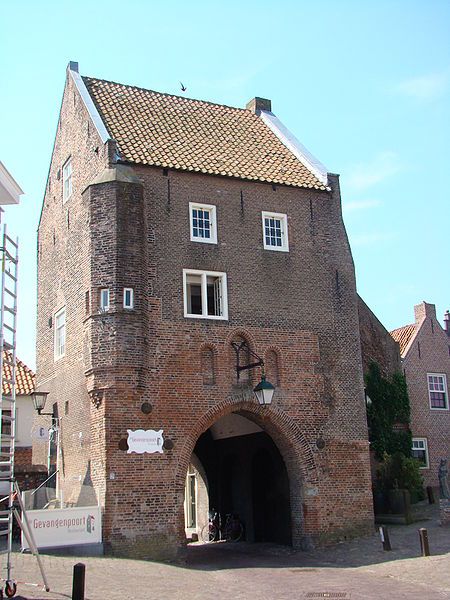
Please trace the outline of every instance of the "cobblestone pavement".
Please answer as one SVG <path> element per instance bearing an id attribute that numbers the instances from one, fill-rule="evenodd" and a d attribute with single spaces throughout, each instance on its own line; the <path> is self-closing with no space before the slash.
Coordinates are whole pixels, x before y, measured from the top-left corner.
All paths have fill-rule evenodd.
<path id="1" fill-rule="evenodd" d="M 282 600 L 323 598 L 353 600 L 385 600 L 398 599 L 429 600 L 450 598 L 450 529 L 439 526 L 436 507 L 425 507 L 431 519 L 407 526 L 389 526 L 392 552 L 384 552 L 378 534 L 338 544 L 330 548 L 308 552 L 296 552 L 286 547 L 263 544 L 194 544 L 189 547 L 187 565 L 178 565 L 104 557 L 82 558 L 42 555 L 42 560 L 52 590 L 48 593 L 20 582 L 40 582 L 36 561 L 31 555 L 19 554 L 14 555 L 14 577 L 19 581 L 17 599 L 38 599 L 59 600 L 71 598 L 72 570 L 76 562 L 86 563 L 86 600 L 167 600 L 184 600 L 190 598 L 206 600 L 229 599 Z M 421 557 L 418 531 L 419 527 L 427 527 L 432 557 Z"/>

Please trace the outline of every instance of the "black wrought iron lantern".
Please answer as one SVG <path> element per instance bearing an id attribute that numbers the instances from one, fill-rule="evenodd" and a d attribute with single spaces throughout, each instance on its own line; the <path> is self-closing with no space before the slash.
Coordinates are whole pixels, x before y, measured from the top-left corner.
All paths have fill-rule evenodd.
<path id="1" fill-rule="evenodd" d="M 41 415 L 45 405 L 47 397 L 49 393 L 50 392 L 40 391 L 34 391 L 30 394 L 32 399 L 35 410 L 37 411 L 39 415 Z"/>

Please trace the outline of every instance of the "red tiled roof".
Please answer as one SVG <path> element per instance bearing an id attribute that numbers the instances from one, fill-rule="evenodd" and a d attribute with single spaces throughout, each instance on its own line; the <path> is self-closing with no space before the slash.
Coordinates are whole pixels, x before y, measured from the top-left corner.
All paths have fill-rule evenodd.
<path id="1" fill-rule="evenodd" d="M 248 110 L 165 94 L 145 89 L 87 77 L 82 78 L 110 136 L 117 141 L 121 158 L 125 162 L 198 172 L 321 190 L 329 189 L 313 175 L 266 125 L 260 117 Z"/>
<path id="2" fill-rule="evenodd" d="M 23 362 L 16 358 L 16 395 L 29 395 L 35 388 L 35 375 L 33 371 L 26 366 Z M 4 360 L 3 365 L 3 378 L 9 380 L 11 377 L 11 365 L 6 362 L 12 356 L 8 353 L 4 352 L 3 356 Z M 3 395 L 11 395 L 11 385 L 3 380 Z"/>
<path id="3" fill-rule="evenodd" d="M 408 346 L 416 331 L 416 324 L 411 324 L 396 329 L 390 332 L 390 335 L 399 343 L 400 349 L 400 354 L 403 356 Z"/>

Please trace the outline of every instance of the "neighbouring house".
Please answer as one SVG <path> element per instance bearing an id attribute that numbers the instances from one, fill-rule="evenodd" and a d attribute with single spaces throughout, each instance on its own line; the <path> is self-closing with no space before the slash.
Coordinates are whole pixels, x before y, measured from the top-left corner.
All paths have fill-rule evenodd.
<path id="1" fill-rule="evenodd" d="M 66 500 L 77 505 L 81 485 L 90 485 L 104 512 L 103 533 L 105 548 L 117 553 L 155 558 L 172 557 L 185 548 L 187 533 L 199 532 L 208 519 L 208 508 L 239 515 L 248 541 L 278 541 L 299 548 L 372 531 L 373 510 L 354 264 L 342 218 L 338 176 L 326 171 L 272 113 L 270 100 L 254 98 L 243 110 L 79 75 L 77 62 L 69 64 L 39 227 L 38 264 L 37 388 L 48 392 L 47 409 L 60 419 L 64 470 L 59 481 Z M 276 388 L 271 405 L 260 406 L 251 393 L 262 377 L 261 358 L 267 378 Z M 33 460 L 44 463 L 43 449 L 34 445 Z"/>
<path id="2" fill-rule="evenodd" d="M 423 302 L 414 307 L 415 323 L 392 330 L 391 335 L 400 345 L 403 369 L 406 377 L 411 407 L 411 428 L 413 435 L 412 455 L 420 461 L 425 485 L 438 487 L 438 469 L 441 458 L 450 458 L 450 413 L 448 389 L 450 374 L 450 337 L 448 310 L 445 317 L 445 331 L 436 317 L 435 305 Z"/>
<path id="3" fill-rule="evenodd" d="M 20 196 L 24 193 L 18 184 L 1 161 L 0 162 L 0 206 L 4 205 L 19 204 L 20 200 Z M 0 207 L 0 216 L 3 211 Z"/>
<path id="4" fill-rule="evenodd" d="M 14 459 L 15 467 L 15 475 L 21 490 L 32 489 L 42 482 L 45 477 L 46 469 L 45 465 L 32 465 L 32 430 L 35 413 L 30 393 L 35 390 L 35 374 L 20 360 L 16 358 L 16 408 L 15 413 L 16 423 Z M 10 356 L 5 352 L 3 361 L 2 396 L 8 398 L 11 394 L 11 384 L 7 382 L 11 380 L 11 367 Z M 1 482 L 0 487 L 0 494 L 7 494 L 9 489 L 9 482 Z M 3 432 L 8 433 L 10 426 L 9 421 L 4 420 L 2 427 Z M 7 407 L 2 410 L 2 415 L 7 416 L 10 412 Z"/>
<path id="5" fill-rule="evenodd" d="M 34 389 L 35 375 L 23 362 L 16 359 L 16 427 L 14 461 L 15 465 L 15 475 L 22 490 L 35 487 L 36 483 L 42 481 L 42 469 L 32 465 L 32 451 L 31 428 L 34 416 L 33 404 L 31 400 L 30 394 Z M 1 385 L 2 389 L 0 410 L 3 417 L 1 424 L 2 434 L 9 434 L 11 425 L 10 417 L 11 411 L 11 383 L 11 353 L 0 347 L 1 356 Z M 3 210 L 1 206 L 19 204 L 23 191 L 0 160 L 0 221 L 1 223 Z M 2 343 L 6 346 L 11 339 L 12 332 L 10 328 L 13 324 L 11 314 L 9 310 L 3 322 Z M 4 266 L 9 264 L 8 249 L 5 242 L 7 238 L 2 235 L 2 260 L 4 273 L 10 270 Z M 0 494 L 7 494 L 9 490 L 9 481 L 3 478 L 0 482 Z M 6 285 L 11 290 L 12 281 L 8 277 Z M 9 441 L 2 447 L 5 452 L 9 446 Z M 6 234 L 5 224 L 2 233 Z M 6 465 L 3 469 L 7 469 Z"/>

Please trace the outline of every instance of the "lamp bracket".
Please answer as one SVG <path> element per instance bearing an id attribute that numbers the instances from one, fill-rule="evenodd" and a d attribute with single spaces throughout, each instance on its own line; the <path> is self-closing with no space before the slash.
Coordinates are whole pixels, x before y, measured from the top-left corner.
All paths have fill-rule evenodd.
<path id="1" fill-rule="evenodd" d="M 262 358 L 254 352 L 250 348 L 245 340 L 241 342 L 230 342 L 236 353 L 236 367 L 237 379 L 239 380 L 240 375 L 241 371 L 247 370 L 261 366 L 264 375 L 264 362 Z M 240 362 L 240 354 L 243 350 L 249 354 L 254 358 L 258 361 L 242 365 Z"/>

